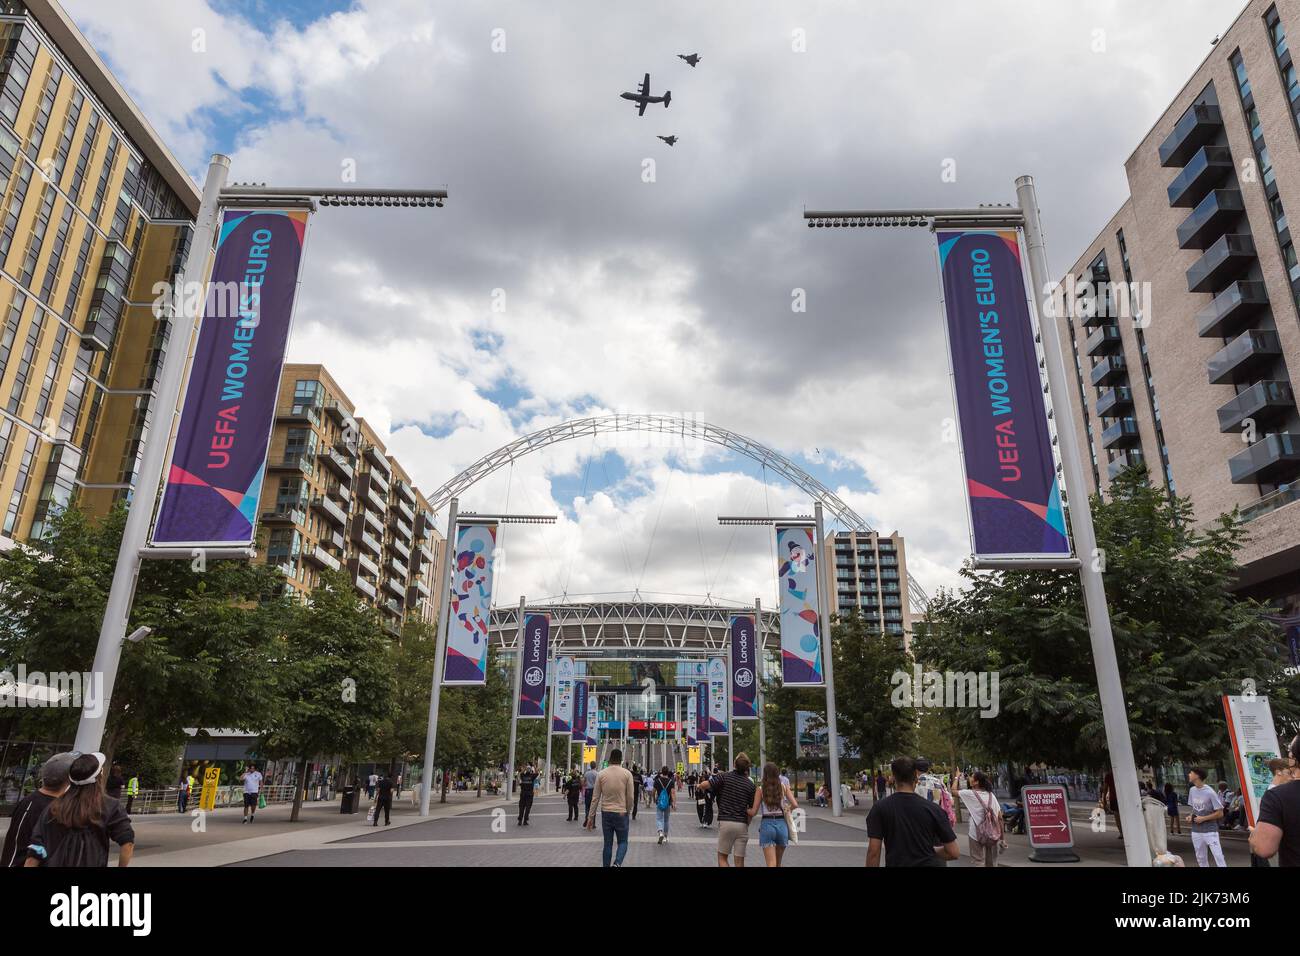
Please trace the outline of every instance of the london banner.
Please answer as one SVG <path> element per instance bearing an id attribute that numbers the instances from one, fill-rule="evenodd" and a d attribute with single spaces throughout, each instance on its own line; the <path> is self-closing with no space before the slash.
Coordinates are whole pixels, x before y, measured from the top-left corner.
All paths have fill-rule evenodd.
<path id="1" fill-rule="evenodd" d="M 756 641 L 756 620 L 753 614 L 737 614 L 730 617 L 731 716 L 733 720 L 754 719 L 758 717 L 757 703 L 758 681 L 758 651 Z"/>
<path id="2" fill-rule="evenodd" d="M 175 440 L 151 541 L 156 547 L 247 547 L 252 545 L 285 352 L 290 330 L 309 212 L 298 209 L 224 210 L 221 214 L 216 253 Z M 183 353 L 187 343 L 171 343 Z"/>
<path id="3" fill-rule="evenodd" d="M 518 703 L 518 717 L 522 719 L 541 719 L 546 717 L 546 698 L 547 686 L 546 675 L 549 652 L 549 615 L 542 613 L 526 614 L 524 630 L 524 643 L 521 653 L 520 697 Z"/>
<path id="4" fill-rule="evenodd" d="M 1054 459 L 1016 231 L 937 231 L 954 391 L 971 526 L 972 548 L 975 559 L 1068 558 L 1071 554 Z"/>
<path id="5" fill-rule="evenodd" d="M 573 730 L 574 680 L 575 664 L 574 657 L 563 656 L 556 659 L 554 698 L 551 732 L 555 734 L 568 734 Z"/>
<path id="6" fill-rule="evenodd" d="M 447 643 L 443 683 L 453 685 L 482 685 L 486 683 L 488 651 L 488 632 L 493 580 L 493 559 L 496 543 L 497 526 L 495 522 L 459 524 L 457 529 L 451 583 Z"/>
<path id="7" fill-rule="evenodd" d="M 813 528 L 806 524 L 776 524 L 778 572 L 780 591 L 780 630 L 783 684 L 787 686 L 824 686 L 820 625 L 819 576 Z"/>

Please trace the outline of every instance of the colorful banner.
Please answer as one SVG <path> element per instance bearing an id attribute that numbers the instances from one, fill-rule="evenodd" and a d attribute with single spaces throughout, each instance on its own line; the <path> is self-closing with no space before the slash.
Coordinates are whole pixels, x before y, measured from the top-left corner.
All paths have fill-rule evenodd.
<path id="1" fill-rule="evenodd" d="M 710 657 L 708 663 L 709 703 L 709 730 L 711 735 L 726 735 L 728 731 L 728 708 L 727 665 L 722 657 Z"/>
<path id="2" fill-rule="evenodd" d="M 574 658 L 569 656 L 557 657 L 555 664 L 554 701 L 551 732 L 557 734 L 570 734 L 573 728 L 574 686 Z"/>
<path id="3" fill-rule="evenodd" d="M 493 562 L 496 543 L 497 526 L 495 522 L 479 523 L 458 524 L 456 534 L 455 563 L 452 568 L 449 619 L 443 683 L 451 685 L 482 685 L 486 683 L 488 651 L 488 631 L 493 581 Z"/>
<path id="4" fill-rule="evenodd" d="M 824 686 L 819 597 L 819 557 L 816 553 L 813 527 L 805 524 L 794 525 L 776 524 L 778 571 L 780 594 L 780 629 L 783 684 L 787 686 Z"/>
<path id="5" fill-rule="evenodd" d="M 1069 558 L 1071 553 L 1057 478 L 1041 380 L 1016 231 L 937 231 L 956 407 L 967 488 L 973 552 L 976 559 Z"/>
<path id="6" fill-rule="evenodd" d="M 589 691 L 586 702 L 586 718 L 584 725 L 586 733 L 585 742 L 590 745 L 596 745 L 599 741 L 599 722 L 602 716 L 599 709 L 599 697 Z"/>
<path id="7" fill-rule="evenodd" d="M 697 727 L 696 704 L 696 696 L 687 697 L 686 734 L 686 738 L 688 745 L 694 745 L 698 742 Z"/>
<path id="8" fill-rule="evenodd" d="M 1272 784 L 1273 774 L 1268 766 L 1269 762 L 1281 756 L 1277 733 L 1267 696 L 1223 696 L 1222 701 L 1228 725 L 1230 743 L 1243 793 L 1248 827 L 1255 827 L 1262 797 Z"/>
<path id="9" fill-rule="evenodd" d="M 695 721 L 695 738 L 699 743 L 711 740 L 710 727 L 709 685 L 707 681 L 701 681 L 696 684 L 696 693 L 693 699 L 695 703 L 694 713 Z"/>
<path id="10" fill-rule="evenodd" d="M 215 258 L 162 498 L 151 540 L 158 547 L 248 547 L 254 543 L 262 485 L 286 347 L 289 336 L 309 213 L 301 209 L 222 210 Z M 171 343 L 182 355 L 187 343 Z"/>
<path id="11" fill-rule="evenodd" d="M 757 719 L 758 665 L 757 630 L 756 618 L 753 614 L 739 614 L 731 616 L 729 628 L 730 638 L 731 712 L 733 720 Z"/>
<path id="12" fill-rule="evenodd" d="M 546 674 L 549 652 L 549 615 L 542 613 L 526 614 L 523 635 L 524 643 L 521 652 L 520 665 L 522 669 L 519 682 L 518 718 L 523 719 L 544 719 L 546 715 L 546 695 L 547 687 Z"/>
<path id="13" fill-rule="evenodd" d="M 815 712 L 795 710 L 796 755 L 801 759 L 818 759 L 827 757 L 829 734 L 824 718 Z"/>
<path id="14" fill-rule="evenodd" d="M 571 735 L 571 740 L 577 742 L 585 742 L 587 738 L 586 728 L 588 700 L 588 686 L 585 680 L 575 681 L 574 694 L 573 717 Z"/>

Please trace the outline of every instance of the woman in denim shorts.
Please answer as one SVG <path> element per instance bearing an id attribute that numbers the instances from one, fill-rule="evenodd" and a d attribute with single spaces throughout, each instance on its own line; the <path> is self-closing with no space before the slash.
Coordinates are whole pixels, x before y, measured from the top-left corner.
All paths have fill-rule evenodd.
<path id="1" fill-rule="evenodd" d="M 790 841 L 789 825 L 785 813 L 797 809 L 798 805 L 790 788 L 781 781 L 777 766 L 770 762 L 764 765 L 761 784 L 756 790 L 750 815 L 760 817 L 759 842 L 768 867 L 780 867 L 785 850 Z"/>

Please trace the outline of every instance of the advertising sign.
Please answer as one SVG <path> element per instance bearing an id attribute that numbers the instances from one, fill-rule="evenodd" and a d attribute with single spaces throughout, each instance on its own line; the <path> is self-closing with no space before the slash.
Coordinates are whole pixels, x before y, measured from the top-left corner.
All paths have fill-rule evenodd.
<path id="1" fill-rule="evenodd" d="M 302 209 L 226 209 L 221 212 L 215 258 L 159 510 L 151 539 L 153 545 L 172 547 L 247 547 L 253 544 L 269 444 L 298 283 L 309 212 Z M 189 343 L 171 343 L 182 352 Z"/>
<path id="2" fill-rule="evenodd" d="M 728 701 L 727 666 L 722 657 L 711 657 L 708 662 L 709 704 L 709 730 L 711 735 L 726 735 L 728 731 L 727 710 Z"/>
<path id="3" fill-rule="evenodd" d="M 202 786 L 200 795 L 199 808 L 203 810 L 214 810 L 221 771 L 219 767 L 209 767 L 204 770 Z"/>
<path id="4" fill-rule="evenodd" d="M 688 749 L 688 763 L 692 765 L 699 765 L 701 761 L 701 748 L 698 746 L 690 746 Z"/>
<path id="5" fill-rule="evenodd" d="M 1031 860 L 1045 862 L 1079 858 L 1071 851 L 1074 845 L 1067 792 L 1063 784 L 1029 785 L 1023 787 L 1022 796 L 1030 845 L 1034 852 L 1030 856 Z"/>
<path id="6" fill-rule="evenodd" d="M 1239 778 L 1242 782 L 1248 826 L 1254 827 L 1258 816 L 1260 801 L 1272 782 L 1273 774 L 1268 767 L 1268 762 L 1281 756 L 1268 697 L 1252 695 L 1248 696 L 1223 696 L 1222 700 L 1227 721 L 1230 741 Z"/>
<path id="7" fill-rule="evenodd" d="M 694 711 L 696 726 L 696 740 L 700 742 L 709 741 L 711 737 L 710 730 L 710 713 L 709 684 L 705 681 L 701 681 L 696 684 L 696 693 L 693 699 L 695 704 Z"/>
<path id="8" fill-rule="evenodd" d="M 572 656 L 561 656 L 556 659 L 555 674 L 555 696 L 552 714 L 552 733 L 559 734 L 571 733 L 573 725 L 574 687 L 575 662 Z"/>
<path id="9" fill-rule="evenodd" d="M 584 766 L 588 766 L 597 760 L 597 748 L 593 745 L 590 746 L 584 745 L 582 761 Z"/>
<path id="10" fill-rule="evenodd" d="M 1058 483 L 1023 272 L 1017 231 L 971 230 L 937 230 L 938 252 L 945 299 L 946 320 L 960 443 L 965 471 L 973 553 L 976 559 L 1067 559 L 1071 554 Z"/>
<path id="11" fill-rule="evenodd" d="M 571 741 L 585 742 L 587 738 L 587 732 L 588 686 L 585 680 L 575 681 L 574 692 L 574 704 Z"/>
<path id="12" fill-rule="evenodd" d="M 826 757 L 828 752 L 828 730 L 824 719 L 814 712 L 795 710 L 795 721 L 796 752 L 800 759 L 816 759 Z"/>
<path id="13" fill-rule="evenodd" d="M 698 739 L 697 731 L 696 696 L 692 696 L 687 699 L 686 729 L 685 729 L 687 744 L 692 745 L 696 744 Z"/>
<path id="14" fill-rule="evenodd" d="M 755 615 L 749 614 L 738 614 L 731 617 L 730 628 L 731 713 L 734 720 L 757 719 L 758 669 L 757 627 Z"/>
<path id="15" fill-rule="evenodd" d="M 818 555 L 814 543 L 814 528 L 807 525 L 790 525 L 776 524 L 778 574 L 780 589 L 780 629 L 783 684 L 787 686 L 824 686 L 820 623 Z"/>
<path id="16" fill-rule="evenodd" d="M 518 703 L 518 718 L 543 719 L 546 715 L 546 693 L 547 687 L 546 674 L 549 651 L 549 615 L 542 613 L 526 614 L 524 630 L 524 643 L 521 653 L 520 697 Z"/>
<path id="17" fill-rule="evenodd" d="M 488 648 L 488 633 L 493 581 L 493 558 L 496 545 L 497 526 L 495 522 L 470 522 L 459 524 L 456 533 L 455 562 L 452 568 L 449 621 L 443 683 L 451 685 L 482 685 L 486 683 Z"/>

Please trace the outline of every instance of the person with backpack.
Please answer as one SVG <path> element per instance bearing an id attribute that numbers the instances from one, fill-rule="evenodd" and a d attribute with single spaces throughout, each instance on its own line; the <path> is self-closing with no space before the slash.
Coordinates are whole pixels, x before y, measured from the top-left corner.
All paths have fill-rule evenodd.
<path id="1" fill-rule="evenodd" d="M 1005 842 L 1001 806 L 993 790 L 993 785 L 985 773 L 977 770 L 969 778 L 970 788 L 958 790 L 958 796 L 970 815 L 968 837 L 971 858 L 979 865 L 995 868 L 998 855 Z"/>
<path id="2" fill-rule="evenodd" d="M 130 820 L 119 801 L 105 794 L 101 777 L 105 758 L 104 753 L 79 754 L 69 768 L 69 789 L 51 803 L 33 829 L 27 851 L 26 867 L 104 868 L 108 865 L 110 840 L 120 845 L 119 868 L 128 866 L 133 855 L 134 833 Z"/>
<path id="3" fill-rule="evenodd" d="M 664 765 L 658 775 L 654 778 L 653 785 L 655 797 L 655 807 L 656 825 L 658 832 L 658 843 L 662 844 L 668 839 L 670 816 L 675 807 L 676 780 L 668 766 Z"/>
<path id="4" fill-rule="evenodd" d="M 27 856 L 27 850 L 32 832 L 48 807 L 69 788 L 69 769 L 78 755 L 72 752 L 63 752 L 52 755 L 44 763 L 40 771 L 40 785 L 38 789 L 19 800 L 14 806 L 0 853 L 0 867 L 7 868 L 24 867 Z"/>
<path id="5" fill-rule="evenodd" d="M 632 773 L 634 789 L 634 794 L 641 794 L 645 782 L 643 773 L 637 764 L 632 764 Z M 637 817 L 637 812 L 640 800 L 636 799 L 632 801 L 631 819 L 635 821 Z"/>

